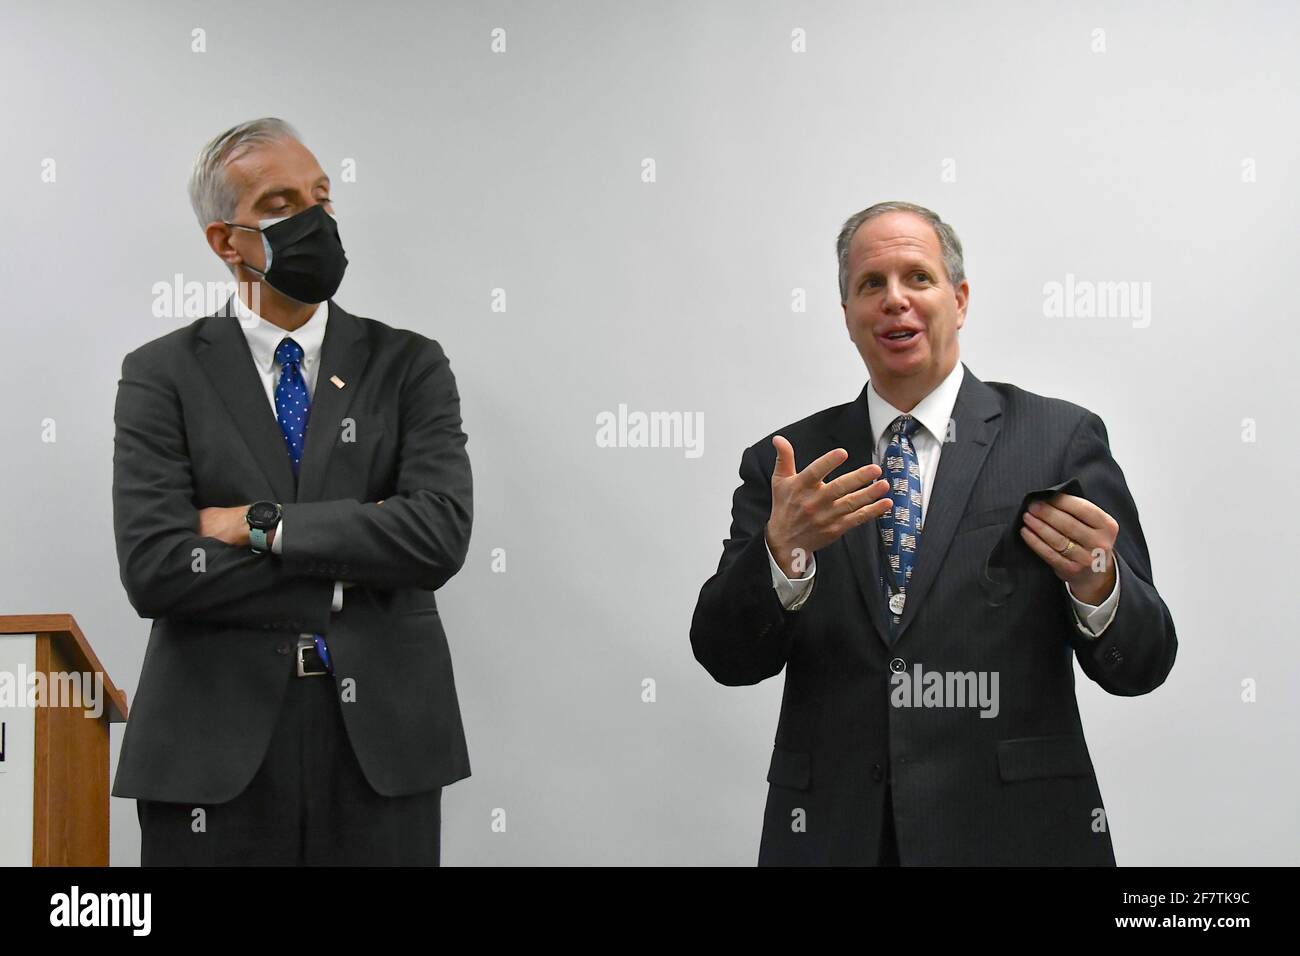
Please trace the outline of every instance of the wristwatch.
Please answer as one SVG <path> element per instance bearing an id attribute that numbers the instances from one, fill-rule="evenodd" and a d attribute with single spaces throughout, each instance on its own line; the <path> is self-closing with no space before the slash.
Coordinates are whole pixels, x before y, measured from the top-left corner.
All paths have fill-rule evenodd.
<path id="1" fill-rule="evenodd" d="M 249 534 L 252 550 L 257 553 L 262 553 L 268 550 L 268 544 L 267 533 L 275 529 L 281 518 L 281 506 L 277 503 L 266 501 L 259 501 L 251 504 L 246 514 L 246 520 L 250 529 Z"/>

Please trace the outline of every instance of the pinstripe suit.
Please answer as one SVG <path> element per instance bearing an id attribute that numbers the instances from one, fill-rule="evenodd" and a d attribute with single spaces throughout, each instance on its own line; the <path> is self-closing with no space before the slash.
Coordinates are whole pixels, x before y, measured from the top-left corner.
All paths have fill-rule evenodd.
<path id="1" fill-rule="evenodd" d="M 1152 581 L 1149 557 L 1136 509 L 1099 417 L 1078 405 L 975 378 L 967 366 L 953 411 L 955 441 L 945 445 L 932 490 L 905 609 L 891 641 L 889 614 L 881 588 L 876 522 L 857 527 L 817 553 L 816 586 L 803 607 L 786 611 L 773 586 L 764 529 L 770 510 L 775 453 L 768 436 L 743 452 L 730 529 L 717 572 L 702 586 L 690 636 L 696 658 L 723 685 L 750 685 L 786 670 L 784 693 L 770 769 L 759 864 L 875 864 L 880 861 L 889 800 L 900 862 L 907 865 L 1114 865 L 1111 838 L 1075 701 L 1073 660 L 1107 692 L 1127 696 L 1146 693 L 1163 683 L 1177 653 L 1174 624 Z M 1096 640 L 1081 631 L 1060 580 L 1017 536 L 1027 495 L 1062 488 L 1088 499 L 1113 516 L 1121 527 L 1114 552 L 1122 595 L 1114 619 Z M 873 460 L 866 388 L 858 398 L 778 430 L 795 447 L 797 470 L 836 446 L 850 453 L 827 481 Z M 997 674 L 1000 695 L 996 717 L 967 706 L 896 706 L 892 674 Z"/>

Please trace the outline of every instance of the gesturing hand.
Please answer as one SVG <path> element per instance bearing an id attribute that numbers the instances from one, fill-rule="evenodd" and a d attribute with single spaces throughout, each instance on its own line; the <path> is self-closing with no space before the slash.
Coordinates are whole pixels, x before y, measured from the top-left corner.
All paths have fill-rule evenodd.
<path id="1" fill-rule="evenodd" d="M 826 475 L 848 459 L 848 452 L 842 448 L 833 449 L 809 464 L 803 471 L 796 473 L 794 450 L 787 440 L 778 435 L 772 439 L 777 456 L 772 478 L 772 506 L 765 537 L 773 556 L 787 577 L 801 577 L 813 553 L 836 540 L 850 529 L 887 513 L 892 507 L 888 481 L 879 478 L 882 472 L 878 465 L 868 464 L 828 482 L 823 481 Z"/>
<path id="2" fill-rule="evenodd" d="M 1021 535 L 1026 544 L 1068 585 L 1076 598 L 1088 604 L 1099 605 L 1113 589 L 1116 574 L 1113 558 L 1113 549 L 1119 529 L 1118 523 L 1100 507 L 1084 498 L 1059 492 L 1051 502 L 1035 501 L 1024 514 Z"/>

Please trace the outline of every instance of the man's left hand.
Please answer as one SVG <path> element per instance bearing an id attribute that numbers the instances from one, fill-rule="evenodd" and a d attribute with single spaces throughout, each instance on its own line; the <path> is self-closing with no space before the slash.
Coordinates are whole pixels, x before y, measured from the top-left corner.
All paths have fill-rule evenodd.
<path id="1" fill-rule="evenodd" d="M 246 518 L 249 505 L 231 507 L 208 507 L 199 510 L 199 523 L 198 534 L 202 537 L 211 537 L 236 547 L 250 547 L 249 528 Z"/>
<path id="2" fill-rule="evenodd" d="M 1051 501 L 1040 500 L 1033 503 L 1023 516 L 1022 539 L 1068 586 L 1074 597 L 1087 604 L 1098 605 L 1112 592 L 1116 575 L 1113 552 L 1119 529 L 1118 523 L 1098 506 L 1083 498 L 1059 492 Z M 1068 555 L 1061 554 L 1068 549 Z"/>

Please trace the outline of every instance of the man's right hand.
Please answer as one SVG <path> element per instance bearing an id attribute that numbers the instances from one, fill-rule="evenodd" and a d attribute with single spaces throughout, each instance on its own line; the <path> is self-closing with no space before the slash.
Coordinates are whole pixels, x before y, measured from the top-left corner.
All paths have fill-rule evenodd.
<path id="1" fill-rule="evenodd" d="M 869 464 L 825 483 L 824 477 L 849 458 L 844 448 L 833 449 L 809 464 L 803 471 L 796 473 L 794 450 L 787 440 L 778 435 L 772 439 L 777 455 L 772 478 L 772 505 L 765 538 L 773 556 L 788 578 L 803 577 L 814 553 L 837 539 L 850 529 L 889 512 L 893 504 L 888 481 L 881 479 L 880 466 Z"/>

